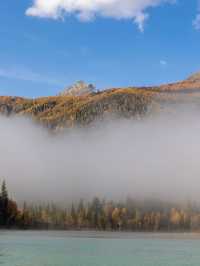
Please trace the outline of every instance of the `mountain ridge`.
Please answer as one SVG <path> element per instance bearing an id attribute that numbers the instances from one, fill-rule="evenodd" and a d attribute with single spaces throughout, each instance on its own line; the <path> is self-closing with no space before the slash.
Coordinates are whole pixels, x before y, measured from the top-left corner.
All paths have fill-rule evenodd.
<path id="1" fill-rule="evenodd" d="M 131 119 L 129 118 L 139 119 L 147 115 L 156 114 L 165 110 L 174 110 L 178 104 L 194 104 L 200 107 L 200 71 L 191 76 L 187 79 L 179 82 L 152 87 L 141 87 L 113 88 L 102 91 L 96 91 L 94 86 L 83 82 L 79 82 L 65 90 L 56 96 L 44 97 L 33 99 L 29 99 L 18 97 L 0 96 L 0 113 L 7 116 L 15 115 L 28 116 L 50 129 L 55 131 L 76 126 L 87 126 L 94 122 L 103 120 L 108 117 L 117 118 L 122 118 Z"/>

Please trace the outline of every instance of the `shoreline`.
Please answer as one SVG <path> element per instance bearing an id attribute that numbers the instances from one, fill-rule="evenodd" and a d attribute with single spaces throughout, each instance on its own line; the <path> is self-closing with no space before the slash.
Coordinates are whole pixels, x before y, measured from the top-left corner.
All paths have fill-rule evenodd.
<path id="1" fill-rule="evenodd" d="M 4 229 L 0 229 L 0 235 L 3 234 L 21 235 L 26 236 L 33 236 L 37 237 L 38 236 L 42 237 L 46 236 L 49 237 L 72 238 L 86 238 L 91 239 L 89 238 L 104 239 L 131 239 L 150 239 L 157 240 L 161 239 L 166 240 L 200 240 L 200 232 L 138 232 L 122 231 L 118 232 L 108 231 L 99 231 L 89 230 L 91 231 L 85 230 L 80 231 L 72 230 L 28 230 Z"/>

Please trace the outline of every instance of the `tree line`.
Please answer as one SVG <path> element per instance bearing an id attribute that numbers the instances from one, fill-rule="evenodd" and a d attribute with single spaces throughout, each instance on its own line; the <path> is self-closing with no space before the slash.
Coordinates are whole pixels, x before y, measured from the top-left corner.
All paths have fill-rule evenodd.
<path id="1" fill-rule="evenodd" d="M 70 207 L 66 204 L 67 207 L 62 207 L 52 203 L 50 204 L 28 204 L 24 203 L 22 207 L 18 207 L 16 202 L 9 198 L 9 196 L 5 181 L 3 181 L 1 185 L 0 196 L 0 228 L 28 229 L 69 230 L 87 230 L 140 231 L 144 232 L 179 231 L 196 231 L 200 230 L 200 205 L 188 203 L 186 204 L 175 204 L 159 201 L 161 200 L 135 200 L 131 198 L 127 198 L 124 202 L 108 201 L 104 199 L 102 200 L 96 197 L 90 201 L 81 200 L 77 203 L 72 203 Z"/>

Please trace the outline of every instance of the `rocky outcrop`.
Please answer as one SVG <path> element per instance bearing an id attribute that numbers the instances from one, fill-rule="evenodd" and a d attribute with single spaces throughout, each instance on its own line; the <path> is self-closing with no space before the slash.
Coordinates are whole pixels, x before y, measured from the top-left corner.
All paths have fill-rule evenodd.
<path id="1" fill-rule="evenodd" d="M 88 84 L 83 81 L 79 81 L 73 85 L 69 87 L 64 89 L 59 95 L 60 96 L 85 96 L 95 93 L 95 86 L 92 84 Z"/>

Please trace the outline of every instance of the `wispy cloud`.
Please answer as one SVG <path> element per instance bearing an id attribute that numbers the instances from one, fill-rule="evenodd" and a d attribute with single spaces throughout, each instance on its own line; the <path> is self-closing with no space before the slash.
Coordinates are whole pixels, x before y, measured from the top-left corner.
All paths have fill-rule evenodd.
<path id="1" fill-rule="evenodd" d="M 13 67 L 0 67 L 0 77 L 6 78 L 9 79 L 13 79 L 25 81 L 29 81 L 37 83 L 42 83 L 52 85 L 60 86 L 64 86 L 66 83 L 62 80 L 57 78 L 53 78 L 48 76 L 37 73 L 27 68 L 19 66 L 15 66 Z"/>
<path id="2" fill-rule="evenodd" d="M 50 0 L 34 0 L 33 5 L 26 10 L 26 15 L 40 17 L 44 18 L 63 19 L 64 15 L 75 15 L 78 19 L 87 21 L 94 19 L 95 16 L 110 17 L 116 19 L 131 19 L 137 24 L 140 31 L 143 31 L 144 27 L 144 23 L 148 17 L 147 9 L 151 7 L 155 7 L 163 3 L 174 3 L 176 0 L 94 0 Z"/>
<path id="3" fill-rule="evenodd" d="M 198 14 L 197 14 L 195 19 L 193 21 L 193 25 L 196 30 L 200 30 L 200 13 Z"/>
<path id="4" fill-rule="evenodd" d="M 193 23 L 193 27 L 197 30 L 200 30 L 200 0 L 198 0 L 198 11 L 196 16 L 192 23 Z"/>
<path id="5" fill-rule="evenodd" d="M 165 60 L 160 60 L 160 65 L 163 66 L 167 66 L 167 61 Z"/>

